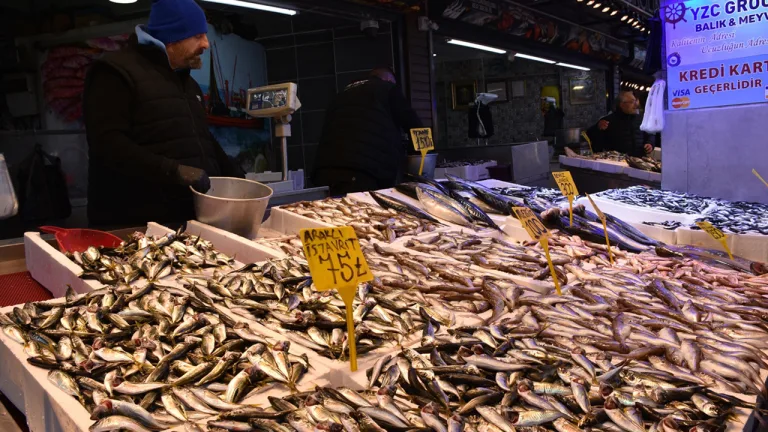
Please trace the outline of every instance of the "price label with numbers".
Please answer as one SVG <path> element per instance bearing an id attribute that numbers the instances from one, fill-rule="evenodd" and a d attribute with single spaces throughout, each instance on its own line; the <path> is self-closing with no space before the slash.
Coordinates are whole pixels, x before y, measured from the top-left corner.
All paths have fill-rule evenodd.
<path id="1" fill-rule="evenodd" d="M 429 151 L 434 150 L 434 144 L 432 136 L 432 132 L 431 128 L 415 128 L 410 130 L 410 132 L 414 147 L 415 151 Z"/>
<path id="2" fill-rule="evenodd" d="M 706 232 L 714 239 L 720 242 L 723 246 L 731 259 L 733 259 L 733 256 L 727 243 L 727 237 L 725 233 L 711 224 L 710 222 L 705 221 L 696 222 L 696 225 Z"/>
<path id="3" fill-rule="evenodd" d="M 410 130 L 411 136 L 415 150 L 419 151 L 422 157 L 420 162 L 419 175 L 422 175 L 426 156 L 429 151 L 434 150 L 434 143 L 432 137 L 432 132 L 431 128 L 415 128 Z"/>
<path id="4" fill-rule="evenodd" d="M 573 198 L 579 194 L 577 188 L 570 172 L 566 171 L 562 171 L 560 172 L 553 172 L 552 174 L 560 189 L 564 196 L 568 197 L 570 212 L 570 225 L 573 226 Z"/>
<path id="5" fill-rule="evenodd" d="M 588 192 L 586 195 L 599 218 L 600 218 L 603 225 L 607 247 L 611 264 L 614 265 L 614 260 L 609 238 L 606 218 L 604 213 L 600 210 L 592 199 Z"/>
<path id="6" fill-rule="evenodd" d="M 577 196 L 579 193 L 574 181 L 570 172 L 566 171 L 559 172 L 551 172 L 560 189 L 564 196 Z"/>
<path id="7" fill-rule="evenodd" d="M 353 227 L 336 227 L 331 228 L 301 229 L 300 234 L 304 251 L 316 289 L 322 291 L 336 289 L 346 305 L 347 333 L 349 343 L 351 370 L 356 372 L 357 366 L 354 323 L 353 316 L 353 303 L 358 283 L 371 281 L 373 277 L 361 248 Z"/>
<path id="8" fill-rule="evenodd" d="M 522 225 L 533 239 L 539 241 L 543 249 L 544 249 L 551 275 L 558 295 L 561 295 L 561 290 L 559 280 L 550 256 L 548 240 L 548 231 L 530 208 L 524 207 L 513 207 L 512 209 L 520 221 Z"/>
<path id="9" fill-rule="evenodd" d="M 358 239 L 352 227 L 336 227 L 330 228 L 302 229 L 300 233 L 306 258 L 308 262 L 315 286 L 319 290 L 337 289 L 341 286 L 352 285 L 372 280 L 373 276 L 361 251 Z"/>
<path id="10" fill-rule="evenodd" d="M 524 207 L 513 207 L 513 210 L 517 216 L 522 225 L 534 240 L 539 240 L 543 236 L 547 234 L 547 230 L 536 215 L 533 212 L 530 208 Z"/>

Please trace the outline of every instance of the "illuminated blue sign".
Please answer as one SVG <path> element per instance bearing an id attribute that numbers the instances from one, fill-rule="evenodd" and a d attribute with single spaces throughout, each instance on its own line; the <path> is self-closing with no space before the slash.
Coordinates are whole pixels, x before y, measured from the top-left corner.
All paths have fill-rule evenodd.
<path id="1" fill-rule="evenodd" d="M 680 1 L 668 0 L 662 9 L 666 46 L 670 109 L 677 110 L 764 102 L 768 101 L 768 0 L 696 0 Z"/>

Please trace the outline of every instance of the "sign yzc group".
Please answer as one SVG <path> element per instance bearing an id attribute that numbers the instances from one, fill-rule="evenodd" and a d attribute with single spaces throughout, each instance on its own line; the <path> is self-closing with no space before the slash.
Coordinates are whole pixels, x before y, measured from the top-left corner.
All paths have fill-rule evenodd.
<path id="1" fill-rule="evenodd" d="M 768 0 L 667 0 L 661 9 L 666 45 L 669 99 L 670 109 L 676 110 L 756 103 L 768 101 L 768 23 Z"/>

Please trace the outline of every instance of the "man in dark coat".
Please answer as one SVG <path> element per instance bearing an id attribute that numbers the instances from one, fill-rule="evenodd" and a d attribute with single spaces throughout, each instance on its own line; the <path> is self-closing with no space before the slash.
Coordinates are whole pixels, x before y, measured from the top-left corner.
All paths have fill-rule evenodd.
<path id="1" fill-rule="evenodd" d="M 403 144 L 402 133 L 421 126 L 421 121 L 409 105 L 398 87 L 393 72 L 387 68 L 378 68 L 371 71 L 368 80 L 352 83 L 341 92 L 327 110 L 325 122 L 315 162 L 314 184 L 330 186 L 332 195 L 394 187 L 399 172 L 404 165 L 407 150 Z"/>
<path id="2" fill-rule="evenodd" d="M 643 118 L 639 113 L 639 101 L 630 90 L 619 93 L 616 110 L 603 118 L 595 125 L 589 129 L 587 133 L 592 143 L 592 147 L 595 152 L 614 150 L 632 156 L 641 157 L 653 152 L 652 137 L 639 129 Z"/>
<path id="3" fill-rule="evenodd" d="M 154 0 L 147 26 L 138 26 L 126 49 L 105 56 L 93 65 L 86 80 L 84 99 L 84 113 L 89 149 L 89 172 L 88 213 L 90 224 L 95 226 L 141 224 L 151 221 L 166 222 L 182 222 L 194 217 L 191 187 L 206 193 L 210 187 L 209 176 L 243 176 L 242 170 L 230 160 L 208 129 L 202 90 L 190 75 L 190 70 L 202 68 L 202 55 L 208 47 L 206 13 L 192 0 Z"/>

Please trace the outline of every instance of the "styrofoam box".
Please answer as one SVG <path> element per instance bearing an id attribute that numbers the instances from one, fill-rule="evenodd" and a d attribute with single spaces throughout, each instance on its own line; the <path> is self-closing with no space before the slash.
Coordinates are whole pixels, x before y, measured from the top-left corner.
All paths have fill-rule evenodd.
<path id="1" fill-rule="evenodd" d="M 477 165 L 476 164 L 475 168 L 477 172 L 476 176 L 477 180 L 482 180 L 489 179 L 490 175 L 488 168 L 490 167 L 494 167 L 498 165 L 497 161 L 492 160 L 483 164 Z"/>
<path id="2" fill-rule="evenodd" d="M 653 172 L 649 172 L 649 175 L 648 180 L 651 181 L 661 183 L 662 181 L 662 173 Z"/>
<path id="3" fill-rule="evenodd" d="M 701 215 L 682 214 L 678 214 L 660 210 L 630 205 L 622 203 L 598 196 L 592 196 L 597 206 L 605 213 L 610 214 L 626 222 L 632 223 L 676 221 L 686 225 L 693 224 Z M 592 205 L 586 197 L 578 198 L 575 204 L 580 204 L 585 206 L 589 210 L 594 212 Z"/>
<path id="4" fill-rule="evenodd" d="M 627 167 L 624 172 L 626 174 L 630 177 L 639 179 L 647 181 L 655 181 L 656 177 L 651 174 L 659 174 L 654 172 L 639 169 L 630 167 Z"/>
<path id="5" fill-rule="evenodd" d="M 493 179 L 487 179 L 489 180 L 484 180 L 477 182 L 488 188 L 511 188 L 530 189 L 530 187 L 514 183 Z"/>
<path id="6" fill-rule="evenodd" d="M 590 169 L 597 171 L 614 174 L 620 174 L 625 172 L 625 170 L 629 166 L 624 162 L 617 162 L 605 160 L 596 160 L 594 161 L 588 161 L 590 164 Z M 583 169 L 587 166 L 582 166 Z"/>
<path id="7" fill-rule="evenodd" d="M 270 216 L 262 225 L 262 227 L 285 234 L 292 235 L 290 234 L 298 235 L 301 229 L 312 228 L 328 228 L 334 226 L 321 221 L 308 218 L 286 210 L 279 207 L 273 207 L 270 212 Z"/>
<path id="8" fill-rule="evenodd" d="M 574 167 L 579 168 L 583 167 L 584 162 L 587 162 L 587 160 L 582 158 L 573 158 L 562 155 L 560 156 L 559 157 L 559 161 L 561 165 L 570 166 Z"/>
<path id="9" fill-rule="evenodd" d="M 25 254 L 28 270 L 34 279 L 51 292 L 54 298 L 63 297 L 69 284 L 77 293 L 85 293 L 105 286 L 96 280 L 85 280 L 80 277 L 83 273 L 83 269 L 66 257 L 62 252 L 43 241 L 39 233 L 29 232 L 25 234 Z M 187 225 L 187 232 L 212 242 L 217 250 L 231 257 L 237 258 L 238 262 L 258 262 L 273 258 L 279 258 L 284 256 L 269 248 L 255 244 L 242 237 L 196 221 L 189 221 Z M 147 226 L 146 235 L 151 236 L 161 236 L 174 232 L 168 228 L 150 221 Z"/>
<path id="10" fill-rule="evenodd" d="M 768 263 L 768 236 L 743 234 L 727 234 L 727 243 L 733 255 L 750 260 L 764 263 Z M 681 227 L 676 230 L 677 236 L 677 244 L 682 245 L 689 245 L 724 251 L 721 243 L 715 240 L 708 234 L 702 230 L 695 230 L 685 227 Z"/>

